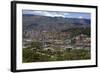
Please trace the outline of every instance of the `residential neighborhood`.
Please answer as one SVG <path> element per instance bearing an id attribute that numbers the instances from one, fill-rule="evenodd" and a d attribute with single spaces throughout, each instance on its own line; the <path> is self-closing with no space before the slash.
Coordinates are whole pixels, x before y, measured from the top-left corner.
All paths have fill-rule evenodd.
<path id="1" fill-rule="evenodd" d="M 59 18 L 59 14 L 67 14 L 63 12 L 51 12 L 47 11 L 47 13 L 54 14 L 52 13 L 57 13 L 58 15 L 58 17 L 47 16 L 43 15 L 27 14 L 23 14 L 23 27 L 22 46 L 23 57 L 22 61 L 25 63 L 34 62 L 42 62 L 53 61 L 76 60 L 86 60 L 91 59 L 91 26 L 90 28 L 91 23 L 90 19 L 85 18 L 81 18 L 81 19 L 76 17 L 76 18 L 61 17 L 61 15 Z M 89 16 L 91 14 L 81 13 L 68 13 L 71 14 L 74 16 L 77 15 L 87 15 Z M 34 11 L 33 12 L 34 14 Z"/>

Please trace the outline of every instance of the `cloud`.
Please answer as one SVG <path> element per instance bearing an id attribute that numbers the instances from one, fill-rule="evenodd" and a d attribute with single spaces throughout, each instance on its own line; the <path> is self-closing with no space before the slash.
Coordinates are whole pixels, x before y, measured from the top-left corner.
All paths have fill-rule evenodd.
<path id="1" fill-rule="evenodd" d="M 66 12 L 67 13 L 63 12 L 59 12 L 55 11 L 56 12 L 51 11 L 53 12 L 49 11 L 32 11 L 27 10 L 23 11 L 23 14 L 27 14 L 40 15 L 53 17 L 66 17 L 66 16 L 70 14 Z"/>
<path id="2" fill-rule="evenodd" d="M 84 17 L 80 16 L 77 18 L 81 19 Z"/>
<path id="3" fill-rule="evenodd" d="M 39 15 L 43 16 L 56 17 L 70 18 L 75 18 L 84 19 L 82 18 L 90 19 L 91 17 L 90 13 L 86 13 L 80 12 L 82 13 L 78 12 L 69 12 L 55 11 L 42 11 L 36 10 L 38 11 L 34 10 L 23 10 L 22 13 L 25 14 Z"/>

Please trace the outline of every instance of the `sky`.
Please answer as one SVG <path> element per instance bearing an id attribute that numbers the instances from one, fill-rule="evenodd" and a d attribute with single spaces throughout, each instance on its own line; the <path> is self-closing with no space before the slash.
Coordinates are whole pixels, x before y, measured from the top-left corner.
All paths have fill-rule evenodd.
<path id="1" fill-rule="evenodd" d="M 45 16 L 54 17 L 58 17 L 71 18 L 78 18 L 82 19 L 82 18 L 86 19 L 90 19 L 91 18 L 91 14 L 90 13 L 76 12 L 69 12 L 55 11 L 43 11 L 29 10 L 24 10 L 23 9 L 22 14 L 26 14 L 37 15 Z"/>

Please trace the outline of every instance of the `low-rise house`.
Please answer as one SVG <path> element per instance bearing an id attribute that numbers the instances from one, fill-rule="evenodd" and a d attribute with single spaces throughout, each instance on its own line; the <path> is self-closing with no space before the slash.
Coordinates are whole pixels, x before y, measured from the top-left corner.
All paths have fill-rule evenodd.
<path id="1" fill-rule="evenodd" d="M 85 35 L 83 34 L 81 34 L 77 36 L 73 39 L 75 39 L 75 43 L 76 49 L 81 49 L 90 48 L 91 44 L 91 39 Z"/>

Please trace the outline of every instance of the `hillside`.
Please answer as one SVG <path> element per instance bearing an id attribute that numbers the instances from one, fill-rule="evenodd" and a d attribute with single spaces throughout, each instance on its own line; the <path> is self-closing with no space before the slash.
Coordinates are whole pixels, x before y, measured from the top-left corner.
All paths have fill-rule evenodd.
<path id="1" fill-rule="evenodd" d="M 90 27 L 90 20 L 89 19 L 85 19 L 71 18 L 56 17 L 39 16 L 33 15 L 23 15 L 23 26 L 24 30 L 34 30 L 32 29 L 37 30 L 42 30 L 51 31 L 52 29 L 59 30 L 59 31 L 63 29 L 66 29 L 78 27 Z"/>

